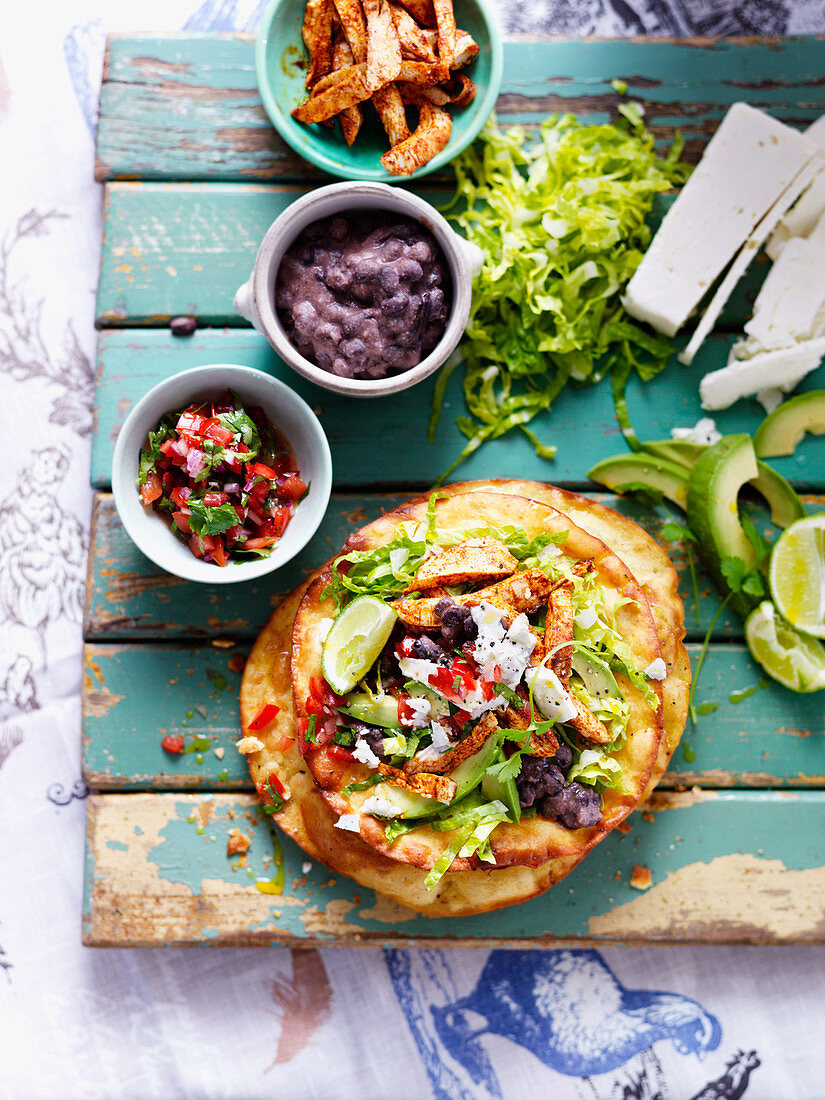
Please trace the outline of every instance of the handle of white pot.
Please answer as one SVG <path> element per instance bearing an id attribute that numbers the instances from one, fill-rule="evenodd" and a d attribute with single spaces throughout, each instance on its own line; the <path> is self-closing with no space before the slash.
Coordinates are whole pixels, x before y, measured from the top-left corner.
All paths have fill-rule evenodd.
<path id="1" fill-rule="evenodd" d="M 457 233 L 456 234 L 457 243 L 466 263 L 470 280 L 475 279 L 481 270 L 485 259 L 485 255 L 482 249 L 474 243 L 467 240 Z"/>
<path id="2" fill-rule="evenodd" d="M 249 279 L 238 289 L 234 296 L 233 305 L 236 312 L 255 327 L 258 331 L 263 332 L 262 324 L 254 303 L 253 284 L 253 275 L 250 275 Z"/>

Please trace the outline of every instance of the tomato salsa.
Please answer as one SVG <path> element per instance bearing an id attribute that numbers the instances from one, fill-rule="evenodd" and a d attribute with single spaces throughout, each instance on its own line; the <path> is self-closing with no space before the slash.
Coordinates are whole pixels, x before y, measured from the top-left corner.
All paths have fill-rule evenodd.
<path id="1" fill-rule="evenodd" d="M 259 407 L 244 408 L 237 394 L 228 391 L 215 399 L 193 404 L 179 412 L 165 414 L 155 430 L 149 432 L 145 447 L 141 451 L 137 482 L 142 501 L 170 519 L 172 532 L 199 558 L 223 567 L 231 562 L 269 556 L 286 529 L 296 507 L 309 489 L 301 477 L 295 457 L 287 441 Z"/>

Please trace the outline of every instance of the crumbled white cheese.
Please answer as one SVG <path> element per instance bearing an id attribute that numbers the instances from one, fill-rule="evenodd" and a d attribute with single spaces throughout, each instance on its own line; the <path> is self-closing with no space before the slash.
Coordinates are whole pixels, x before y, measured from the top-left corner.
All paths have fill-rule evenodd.
<path id="1" fill-rule="evenodd" d="M 536 637 L 531 633 L 526 615 L 518 614 L 508 630 L 503 624 L 500 610 L 483 602 L 470 610 L 478 629 L 478 634 L 473 647 L 473 656 L 481 671 L 482 677 L 488 680 L 498 679 L 494 672 L 497 665 L 500 672 L 500 681 L 513 689 L 520 682 L 536 644 Z"/>
<path id="2" fill-rule="evenodd" d="M 676 427 L 671 430 L 671 435 L 674 440 L 683 440 L 701 445 L 712 445 L 718 442 L 723 436 L 716 428 L 715 422 L 712 418 L 704 417 L 699 420 L 693 428 L 686 428 Z"/>
<path id="3" fill-rule="evenodd" d="M 354 813 L 341 815 L 334 824 L 336 828 L 357 833 L 360 833 L 360 814 Z"/>
<path id="4" fill-rule="evenodd" d="M 245 736 L 236 741 L 235 746 L 238 752 L 246 755 L 263 750 L 265 746 L 261 740 L 253 736 Z"/>
<path id="5" fill-rule="evenodd" d="M 398 548 L 390 551 L 389 556 L 390 564 L 393 571 L 396 572 L 405 564 L 409 557 L 409 549 L 403 548 Z"/>
<path id="6" fill-rule="evenodd" d="M 569 693 L 565 689 L 555 673 L 543 664 L 531 677 L 534 702 L 545 717 L 554 721 L 567 722 L 571 721 L 577 714 L 577 708 Z"/>
<path id="7" fill-rule="evenodd" d="M 302 874 L 306 875 L 310 873 L 312 869 L 312 865 L 311 861 L 304 861 L 302 864 Z"/>
<path id="8" fill-rule="evenodd" d="M 439 755 L 444 754 L 452 748 L 452 742 L 449 735 L 449 731 L 437 721 L 432 721 L 432 746 Z"/>
<path id="9" fill-rule="evenodd" d="M 353 755 L 356 760 L 365 765 L 374 769 L 378 767 L 380 761 L 371 748 L 367 740 L 363 738 L 359 738 L 353 751 Z"/>
<path id="10" fill-rule="evenodd" d="M 596 611 L 591 608 L 586 608 L 576 614 L 575 619 L 576 624 L 583 630 L 589 630 L 596 622 L 598 617 Z"/>
<path id="11" fill-rule="evenodd" d="M 405 677 L 423 685 L 429 686 L 429 677 L 436 674 L 441 666 L 431 661 L 422 658 L 402 657 L 398 661 L 400 670 Z"/>
<path id="12" fill-rule="evenodd" d="M 385 796 L 380 794 L 368 797 L 363 803 L 361 807 L 361 813 L 377 815 L 383 817 L 396 817 L 401 811 L 392 801 Z"/>
<path id="13" fill-rule="evenodd" d="M 326 639 L 333 624 L 333 618 L 323 618 L 318 622 L 317 629 L 317 638 L 322 644 Z"/>
<path id="14" fill-rule="evenodd" d="M 776 387 L 768 387 L 756 393 L 756 399 L 763 407 L 768 415 L 781 405 L 785 396 L 782 390 Z"/>
<path id="15" fill-rule="evenodd" d="M 644 670 L 644 675 L 649 679 L 660 681 L 666 677 L 667 671 L 665 663 L 661 657 L 657 657 Z"/>
<path id="16" fill-rule="evenodd" d="M 777 386 L 788 393 L 803 377 L 818 367 L 825 352 L 825 338 L 820 337 L 797 344 L 793 348 L 761 353 L 745 360 L 729 361 L 725 367 L 705 375 L 700 382 L 700 396 L 702 407 L 709 410 L 727 408 L 742 397 L 752 395 L 769 387 Z"/>
<path id="17" fill-rule="evenodd" d="M 428 725 L 432 712 L 432 708 L 430 700 L 424 697 L 411 697 L 406 700 L 406 708 L 412 715 L 408 718 L 403 719 L 401 724 L 415 730 L 424 728 Z"/>

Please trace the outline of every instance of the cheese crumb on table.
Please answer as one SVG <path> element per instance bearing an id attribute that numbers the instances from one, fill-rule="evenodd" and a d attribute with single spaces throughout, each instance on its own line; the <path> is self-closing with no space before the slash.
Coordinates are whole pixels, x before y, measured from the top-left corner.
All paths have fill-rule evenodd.
<path id="1" fill-rule="evenodd" d="M 360 833 L 360 814 L 354 813 L 341 815 L 335 823 L 335 827 L 347 831 Z"/>

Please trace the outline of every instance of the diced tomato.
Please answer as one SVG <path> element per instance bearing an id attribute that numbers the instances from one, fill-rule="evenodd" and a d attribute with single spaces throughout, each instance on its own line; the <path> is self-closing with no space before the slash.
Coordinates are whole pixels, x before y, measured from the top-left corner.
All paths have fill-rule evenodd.
<path id="1" fill-rule="evenodd" d="M 244 548 L 249 550 L 262 549 L 273 545 L 278 540 L 274 537 L 256 537 L 258 538 L 248 539 L 244 544 Z"/>
<path id="2" fill-rule="evenodd" d="M 177 430 L 182 433 L 186 433 L 196 436 L 202 436 L 206 427 L 209 423 L 208 419 L 195 412 L 186 411 L 180 415 L 176 426 Z"/>
<path id="3" fill-rule="evenodd" d="M 406 636 L 395 646 L 396 652 L 396 656 L 400 658 L 405 657 L 410 657 L 414 655 L 413 647 L 414 641 L 413 637 Z"/>
<path id="4" fill-rule="evenodd" d="M 269 787 L 274 789 L 281 796 L 286 795 L 286 787 L 275 773 L 270 773 L 267 778 L 266 782 Z"/>
<path id="5" fill-rule="evenodd" d="M 329 746 L 328 751 L 329 756 L 337 760 L 347 762 L 351 762 L 355 759 L 352 752 L 346 747 L 334 743 Z"/>
<path id="6" fill-rule="evenodd" d="M 316 742 L 319 747 L 323 746 L 331 742 L 338 728 L 337 720 L 333 717 L 329 717 L 319 724 L 316 730 Z"/>
<path id="7" fill-rule="evenodd" d="M 398 718 L 401 725 L 411 726 L 415 713 L 409 702 L 410 697 L 407 692 L 401 692 L 398 697 Z"/>
<path id="8" fill-rule="evenodd" d="M 277 488 L 280 497 L 288 500 L 297 501 L 303 496 L 307 489 L 307 484 L 296 474 L 289 473 L 284 477 L 279 477 Z"/>
<path id="9" fill-rule="evenodd" d="M 232 442 L 234 434 L 231 430 L 216 422 L 211 422 L 205 429 L 204 435 L 218 443 L 222 446 L 225 446 Z"/>
<path id="10" fill-rule="evenodd" d="M 324 712 L 324 708 L 322 699 L 317 699 L 310 695 L 305 702 L 305 710 L 310 715 L 322 715 Z"/>
<path id="11" fill-rule="evenodd" d="M 214 548 L 212 552 L 213 560 L 221 567 L 225 567 L 228 563 L 228 557 L 223 540 L 220 538 L 216 538 Z"/>
<path id="12" fill-rule="evenodd" d="M 287 752 L 295 743 L 295 739 L 285 734 L 280 734 L 275 743 L 275 747 L 278 752 Z"/>
<path id="13" fill-rule="evenodd" d="M 321 677 L 315 676 L 311 676 L 309 682 L 310 695 L 314 698 L 320 700 L 322 699 L 327 686 L 325 681 Z"/>
<path id="14" fill-rule="evenodd" d="M 248 726 L 248 730 L 261 730 L 273 721 L 280 711 L 280 709 L 277 705 L 270 703 L 266 703 L 259 711 Z"/>
<path id="15" fill-rule="evenodd" d="M 162 487 L 161 478 L 155 470 L 148 473 L 146 481 L 140 488 L 142 502 L 147 505 L 162 496 L 163 491 Z"/>
<path id="16" fill-rule="evenodd" d="M 170 494 L 172 501 L 180 507 L 186 506 L 188 499 L 191 494 L 185 487 L 175 487 Z"/>
<path id="17" fill-rule="evenodd" d="M 452 718 L 457 726 L 464 726 L 470 719 L 470 713 L 467 711 L 462 709 L 458 709 L 453 713 Z"/>
<path id="18" fill-rule="evenodd" d="M 276 472 L 265 463 L 255 462 L 248 465 L 248 471 L 250 475 L 259 476 L 267 479 L 271 481 L 277 477 Z"/>
<path id="19" fill-rule="evenodd" d="M 185 741 L 182 736 L 170 735 L 165 735 L 161 741 L 161 747 L 167 752 L 171 754 L 178 754 L 182 753 L 185 747 Z"/>
<path id="20" fill-rule="evenodd" d="M 239 534 L 242 529 L 240 525 L 235 525 L 224 531 L 224 536 L 227 544 L 236 542 L 238 540 Z"/>
<path id="21" fill-rule="evenodd" d="M 198 535 L 193 535 L 188 542 L 189 547 L 192 553 L 198 558 L 202 558 L 204 554 L 204 551 L 201 546 L 201 541 Z"/>
<path id="22" fill-rule="evenodd" d="M 265 478 L 254 482 L 249 491 L 251 497 L 254 497 L 256 500 L 263 501 L 270 491 L 271 487 L 270 483 Z"/>
<path id="23" fill-rule="evenodd" d="M 180 457 L 175 449 L 175 445 L 173 440 L 167 439 L 160 446 L 161 453 L 172 458 L 180 458 Z"/>
<path id="24" fill-rule="evenodd" d="M 212 491 L 204 494 L 203 503 L 208 507 L 217 507 L 229 501 L 229 495 L 224 492 Z"/>
<path id="25" fill-rule="evenodd" d="M 166 469 L 163 474 L 161 479 L 163 487 L 165 493 L 168 493 L 172 487 L 173 483 L 173 476 L 171 470 Z"/>
<path id="26" fill-rule="evenodd" d="M 273 506 L 270 510 L 270 514 L 272 522 L 273 533 L 278 537 L 282 536 L 291 518 L 291 509 L 287 506 L 281 507 Z"/>
<path id="27" fill-rule="evenodd" d="M 216 545 L 216 541 L 214 537 L 209 535 L 203 535 L 201 539 L 204 554 L 208 553 L 212 553 Z"/>
<path id="28" fill-rule="evenodd" d="M 493 682 L 485 680 L 479 680 L 479 686 L 484 700 L 488 701 L 492 699 L 494 694 L 494 687 Z"/>
<path id="29" fill-rule="evenodd" d="M 192 533 L 189 521 L 189 516 L 181 510 L 173 512 L 172 517 L 179 530 L 184 534 L 188 535 Z"/>

